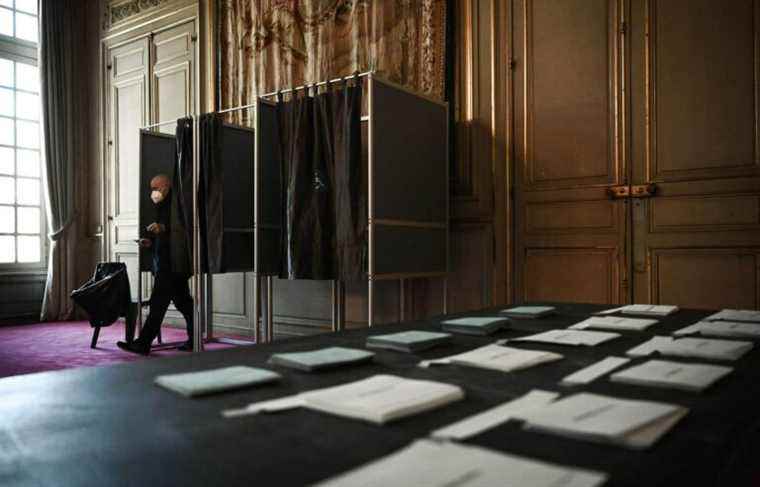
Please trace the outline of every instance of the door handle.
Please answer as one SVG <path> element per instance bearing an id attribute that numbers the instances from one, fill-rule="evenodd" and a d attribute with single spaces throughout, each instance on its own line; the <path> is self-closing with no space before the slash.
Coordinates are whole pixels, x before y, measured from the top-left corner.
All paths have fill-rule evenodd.
<path id="1" fill-rule="evenodd" d="M 610 199 L 624 199 L 630 197 L 630 186 L 626 185 L 621 185 L 619 186 L 611 186 L 606 189 L 607 194 Z"/>
<path id="2" fill-rule="evenodd" d="M 606 193 L 610 199 L 644 198 L 648 198 L 656 195 L 657 191 L 657 186 L 653 182 L 641 185 L 630 185 L 611 186 L 606 189 Z"/>
<path id="3" fill-rule="evenodd" d="M 630 196 L 634 198 L 649 198 L 655 196 L 657 192 L 657 185 L 654 183 L 647 183 L 647 184 L 631 186 L 631 192 Z"/>

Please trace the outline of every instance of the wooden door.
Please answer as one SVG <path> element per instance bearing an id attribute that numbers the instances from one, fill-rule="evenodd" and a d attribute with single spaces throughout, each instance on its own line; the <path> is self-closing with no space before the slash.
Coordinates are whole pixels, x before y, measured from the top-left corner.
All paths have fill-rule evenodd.
<path id="1" fill-rule="evenodd" d="M 621 10 L 616 0 L 515 0 L 513 4 L 514 165 L 515 273 L 515 302 L 540 300 L 615 303 L 627 301 L 626 246 L 626 219 L 629 204 L 624 200 L 612 200 L 607 196 L 608 187 L 626 184 L 626 166 L 623 148 L 623 120 L 620 69 L 621 58 L 619 24 Z"/>
<path id="2" fill-rule="evenodd" d="M 108 84 L 107 117 L 108 123 L 107 134 L 109 184 L 108 193 L 109 256 L 111 260 L 127 263 L 133 298 L 137 297 L 138 261 L 137 246 L 134 240 L 138 235 L 138 198 L 139 130 L 149 122 L 149 46 L 147 37 L 108 50 L 107 58 L 107 76 Z"/>
<path id="3" fill-rule="evenodd" d="M 195 22 L 191 21 L 158 32 L 151 36 L 151 56 L 152 72 L 151 101 L 151 118 L 154 123 L 171 121 L 194 113 L 196 87 L 195 72 Z M 177 127 L 173 124 L 160 127 L 161 132 L 174 134 Z"/>
<path id="4" fill-rule="evenodd" d="M 671 304 L 700 308 L 757 308 L 760 303 L 760 148 L 758 144 L 758 65 L 760 42 L 760 2 L 751 0 L 637 0 L 632 2 L 631 19 L 632 140 L 633 184 L 655 183 L 656 191 L 652 198 L 632 199 L 634 301 Z"/>

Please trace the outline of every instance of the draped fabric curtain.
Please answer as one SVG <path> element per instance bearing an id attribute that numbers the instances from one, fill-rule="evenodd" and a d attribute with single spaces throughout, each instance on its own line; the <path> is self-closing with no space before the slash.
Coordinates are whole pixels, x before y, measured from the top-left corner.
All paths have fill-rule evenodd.
<path id="1" fill-rule="evenodd" d="M 360 86 L 352 86 L 345 82 L 336 87 L 328 85 L 325 92 L 318 94 L 302 92 L 288 101 L 280 101 L 278 108 L 280 128 L 281 155 L 283 160 L 285 205 L 284 211 L 285 233 L 283 240 L 283 277 L 294 279 L 341 279 L 349 281 L 363 277 L 363 259 L 366 242 L 366 174 L 363 170 L 362 158 L 361 121 L 362 91 Z"/>
<path id="2" fill-rule="evenodd" d="M 80 0 L 41 0 L 40 5 L 40 47 L 39 64 L 41 80 L 42 120 L 42 130 L 44 142 L 45 180 L 50 248 L 47 278 L 41 316 L 43 321 L 71 319 L 75 314 L 73 304 L 69 297 L 77 285 L 77 237 L 83 224 L 80 220 L 77 193 L 86 190 L 78 183 L 85 179 L 82 170 L 87 158 L 85 150 L 87 146 L 83 117 L 87 116 L 84 84 L 80 78 L 82 50 L 86 42 L 86 29 L 84 23 L 88 15 L 86 3 Z"/>
<path id="3" fill-rule="evenodd" d="M 372 69 L 385 78 L 440 99 L 444 98 L 445 68 L 446 0 L 220 0 L 221 104 L 223 108 L 249 104 L 255 95 Z"/>

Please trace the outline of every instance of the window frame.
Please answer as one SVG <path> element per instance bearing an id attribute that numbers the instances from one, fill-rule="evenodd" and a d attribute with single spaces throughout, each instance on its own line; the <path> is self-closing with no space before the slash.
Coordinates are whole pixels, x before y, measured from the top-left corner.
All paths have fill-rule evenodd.
<path id="1" fill-rule="evenodd" d="M 38 207 L 40 212 L 40 261 L 28 263 L 24 262 L 0 263 L 0 273 L 31 272 L 39 272 L 47 269 L 50 243 L 48 237 L 48 228 L 45 183 L 44 144 L 42 133 L 42 114 L 41 112 L 38 122 L 40 129 L 39 139 L 40 141 L 38 149 L 40 164 L 40 178 L 28 178 L 22 175 L 20 178 L 35 179 L 39 181 L 40 187 L 40 203 Z M 18 63 L 28 64 L 38 67 L 38 44 L 25 40 L 0 34 L 0 58 L 9 60 Z M 37 207 L 33 205 L 18 204 L 15 200 L 12 204 L 1 206 L 10 206 L 14 208 L 14 216 L 16 224 L 14 231 L 18 228 L 18 216 L 17 207 Z M 19 178 L 16 165 L 18 154 L 14 161 L 14 184 L 16 185 Z M 14 133 L 14 144 L 13 149 L 17 151 L 25 148 L 16 146 L 16 133 Z M 19 119 L 15 114 L 15 105 L 14 107 L 14 126 L 19 120 L 26 121 L 25 119 Z M 14 233 L 13 236 L 35 235 Z M 18 249 L 16 249 L 16 259 L 18 256 Z M 42 96 L 40 87 L 40 102 Z M 14 11 L 8 7 L 1 7 Z M 21 92 L 28 92 L 22 88 Z M 36 17 L 39 18 L 39 9 Z M 14 87 L 14 97 L 16 92 Z"/>

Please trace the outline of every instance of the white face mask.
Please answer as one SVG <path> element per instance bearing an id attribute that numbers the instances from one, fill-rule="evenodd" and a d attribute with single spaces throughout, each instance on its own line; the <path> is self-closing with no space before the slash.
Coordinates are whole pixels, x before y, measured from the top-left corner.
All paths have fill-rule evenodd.
<path id="1" fill-rule="evenodd" d="M 155 203 L 153 204 L 157 204 L 163 201 L 164 197 L 162 192 L 157 190 L 153 190 L 151 193 L 151 200 Z"/>

